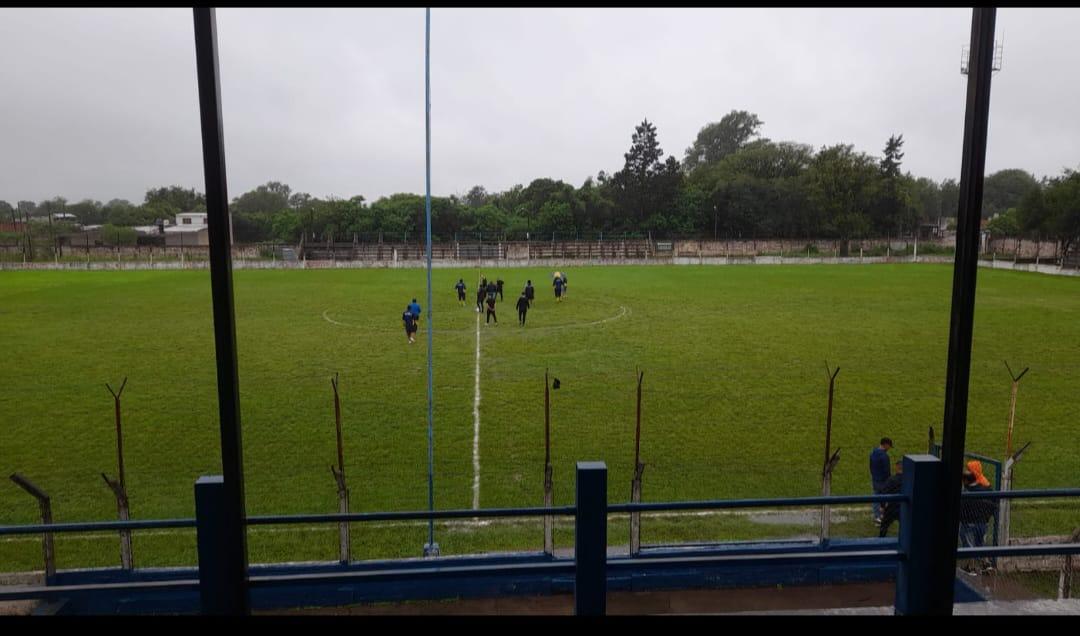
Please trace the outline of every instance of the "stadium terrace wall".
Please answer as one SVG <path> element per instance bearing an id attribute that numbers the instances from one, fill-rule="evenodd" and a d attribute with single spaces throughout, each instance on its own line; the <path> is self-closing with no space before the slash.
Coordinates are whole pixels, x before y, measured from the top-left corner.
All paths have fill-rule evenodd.
<path id="1" fill-rule="evenodd" d="M 459 241 L 433 243 L 433 260 L 468 260 L 480 256 L 510 260 L 561 258 L 614 259 L 618 258 L 709 257 L 792 256 L 804 254 L 839 257 L 843 241 L 831 239 L 764 239 L 734 240 L 690 239 L 659 241 L 644 239 L 529 241 Z M 232 250 L 234 260 L 283 260 L 283 253 L 290 252 L 300 259 L 377 261 L 427 260 L 422 242 L 347 242 L 300 245 L 261 243 L 235 245 Z M 204 246 L 73 246 L 59 247 L 60 261 L 128 261 L 209 260 L 208 248 Z M 850 256 L 909 255 L 919 252 L 924 255 L 950 253 L 955 247 L 954 236 L 924 241 L 885 239 L 852 240 L 848 242 Z M 995 238 L 983 243 L 984 253 L 1027 260 L 1039 259 L 1054 262 L 1060 258 L 1058 242 L 1006 238 Z M 0 244 L 0 262 L 23 262 L 23 247 L 17 244 Z M 35 262 L 55 261 L 51 246 L 46 242 L 34 242 Z"/>
<path id="2" fill-rule="evenodd" d="M 1015 238 L 998 238 L 989 240 L 986 251 L 999 255 L 1006 255 L 1028 260 L 1036 258 L 1047 261 L 1056 261 L 1060 256 L 1060 244 L 1055 241 L 1038 241 Z"/>
<path id="3" fill-rule="evenodd" d="M 759 256 L 754 257 L 677 257 L 638 259 L 535 259 L 524 261 L 494 259 L 433 261 L 432 269 L 473 268 L 502 269 L 536 267 L 554 264 L 559 267 L 615 266 L 640 265 L 798 265 L 927 263 L 952 264 L 954 258 L 947 256 L 867 257 L 861 258 L 797 257 Z M 209 268 L 208 262 L 202 261 L 145 263 L 141 262 L 91 262 L 78 263 L 10 263 L 0 262 L 0 270 L 50 270 L 73 271 L 145 270 L 204 270 Z M 297 269 L 420 269 L 426 267 L 425 261 L 337 261 L 323 260 L 291 261 L 246 260 L 233 262 L 234 269 L 286 270 Z M 979 267 L 1063 276 L 1080 276 L 1080 269 L 1063 268 L 1053 264 L 1016 263 L 1011 260 L 993 260 L 983 258 L 979 263 Z"/>
<path id="4" fill-rule="evenodd" d="M 326 607 L 363 603 L 531 595 L 573 594 L 574 574 L 501 572 L 496 569 L 558 561 L 546 555 L 530 553 L 509 553 L 442 557 L 441 566 L 494 566 L 489 574 L 421 574 L 431 563 L 423 559 L 353 562 L 347 565 L 336 563 L 292 563 L 249 566 L 251 576 L 352 573 L 387 574 L 371 580 L 337 581 L 252 588 L 252 608 L 263 611 L 300 607 Z M 695 567 L 665 565 L 664 558 L 774 552 L 815 553 L 824 551 L 819 544 L 805 541 L 737 542 L 687 548 L 651 548 L 644 550 L 635 567 L 616 567 L 626 557 L 610 556 L 607 583 L 608 591 L 636 591 L 811 586 L 888 582 L 895 580 L 896 562 L 871 559 L 849 563 L 790 565 L 703 564 Z M 198 590 L 182 591 L 81 592 L 68 595 L 56 613 L 63 614 L 110 614 L 197 613 L 200 607 Z M 50 581 L 50 585 L 79 585 L 141 581 L 198 580 L 197 568 L 142 568 L 130 573 L 113 567 L 100 569 L 59 571 Z M 836 552 L 895 547 L 896 539 L 833 540 L 825 551 Z M 956 585 L 957 603 L 985 600 L 975 589 L 958 580 Z M 571 569 L 573 561 L 563 560 Z"/>
<path id="5" fill-rule="evenodd" d="M 917 263 L 952 263 L 953 238 L 926 241 L 886 240 L 850 241 L 848 256 L 840 256 L 841 240 L 696 240 L 652 241 L 644 239 L 591 241 L 449 242 L 433 244 L 433 268 L 462 268 L 481 267 L 491 269 L 546 266 L 571 267 L 626 265 L 777 265 Z M 232 248 L 235 269 L 422 268 L 427 265 L 422 243 L 341 243 L 303 246 L 239 245 Z M 207 247 L 92 247 L 87 250 L 69 249 L 63 259 L 41 258 L 23 263 L 11 246 L 0 246 L 5 258 L 0 259 L 0 270 L 13 269 L 48 270 L 151 270 L 208 269 Z M 999 239 L 989 242 L 980 266 L 1057 275 L 1080 275 L 1076 268 L 1058 266 L 1056 243 Z M 1039 263 L 1032 262 L 1037 254 L 1042 257 Z M 292 259 L 281 258 L 287 252 Z"/>

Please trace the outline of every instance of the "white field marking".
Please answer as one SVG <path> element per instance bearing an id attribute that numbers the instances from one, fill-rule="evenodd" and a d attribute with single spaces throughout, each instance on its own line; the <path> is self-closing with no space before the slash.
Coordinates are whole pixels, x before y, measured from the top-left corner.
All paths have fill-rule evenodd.
<path id="1" fill-rule="evenodd" d="M 479 452 L 480 430 L 480 413 L 479 409 L 481 397 L 480 384 L 480 314 L 478 313 L 476 319 L 476 330 L 475 375 L 475 383 L 473 413 L 474 421 L 473 458 L 474 477 L 473 482 L 473 509 L 479 509 L 480 485 L 480 463 Z"/>
<path id="2" fill-rule="evenodd" d="M 804 508 L 716 510 L 642 512 L 643 516 L 650 518 L 732 517 L 784 515 L 794 512 L 811 512 L 820 511 L 820 506 Z M 541 525 L 541 518 L 532 519 L 515 517 L 511 518 L 436 520 L 437 524 L 449 528 L 471 529 L 499 525 Z M 256 526 L 248 528 L 248 533 L 265 534 L 329 531 L 338 532 L 336 522 L 317 525 L 301 525 L 278 527 Z M 427 520 L 412 520 L 408 521 L 353 522 L 349 525 L 363 528 L 427 527 Z M 55 533 L 54 538 L 66 540 L 116 540 L 117 531 L 97 533 Z M 195 528 L 183 529 L 133 530 L 141 536 L 166 536 L 195 532 Z M 29 542 L 41 542 L 41 535 L 28 535 L 0 537 L 0 543 Z M 1037 500 L 1024 500 L 1024 507 L 1032 506 L 1061 505 L 1061 500 L 1042 499 Z M 832 507 L 832 512 L 847 513 L 863 511 L 865 506 Z M 557 517 L 556 525 L 573 526 L 573 521 L 568 518 Z M 611 518 L 628 519 L 629 513 L 611 513 Z"/>
<path id="3" fill-rule="evenodd" d="M 620 319 L 633 313 L 627 306 L 620 306 L 619 310 L 615 315 L 599 320 L 586 323 L 575 323 L 531 328 L 521 333 L 527 334 L 536 332 L 594 326 Z M 397 330 L 378 328 L 369 328 L 337 321 L 328 315 L 330 310 L 326 309 L 322 314 L 322 318 L 332 324 L 343 327 L 359 329 L 372 332 L 389 333 Z M 436 329 L 434 333 L 469 333 L 469 329 Z"/>
<path id="4" fill-rule="evenodd" d="M 344 327 L 364 330 L 365 331 L 380 333 L 388 333 L 398 331 L 394 329 L 376 328 L 369 328 L 351 324 L 345 323 L 335 320 L 329 316 L 329 309 L 326 309 L 322 314 L 323 319 L 332 324 Z M 435 329 L 434 333 L 467 333 L 471 330 L 465 329 Z"/>
<path id="5" fill-rule="evenodd" d="M 632 313 L 628 307 L 621 305 L 618 313 L 610 317 L 595 321 L 586 323 L 572 323 L 564 325 L 557 325 L 545 327 L 540 327 L 528 329 L 523 333 L 527 334 L 542 331 L 567 329 L 570 328 L 593 326 L 617 320 Z"/>

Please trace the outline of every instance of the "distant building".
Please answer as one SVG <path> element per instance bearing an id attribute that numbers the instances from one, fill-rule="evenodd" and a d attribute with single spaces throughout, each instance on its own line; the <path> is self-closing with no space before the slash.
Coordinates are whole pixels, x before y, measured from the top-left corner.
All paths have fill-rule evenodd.
<path id="1" fill-rule="evenodd" d="M 78 225 L 78 219 L 76 215 L 69 213 L 55 213 L 51 215 L 54 222 L 69 222 Z"/>
<path id="2" fill-rule="evenodd" d="M 176 220 L 174 224 L 163 227 L 166 246 L 209 246 L 208 235 L 207 214 L 202 212 L 184 212 L 176 215 Z"/>

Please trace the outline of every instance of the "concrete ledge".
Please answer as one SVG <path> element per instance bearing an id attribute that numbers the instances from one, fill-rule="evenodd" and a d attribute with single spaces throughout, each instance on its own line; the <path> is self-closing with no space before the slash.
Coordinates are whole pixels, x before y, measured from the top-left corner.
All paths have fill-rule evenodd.
<path id="1" fill-rule="evenodd" d="M 357 562 L 346 565 L 335 563 L 299 563 L 250 566 L 251 576 L 388 572 L 388 576 L 377 579 L 330 580 L 325 582 L 285 582 L 252 588 L 252 607 L 261 610 L 309 606 L 336 606 L 360 603 L 563 594 L 573 593 L 573 574 L 529 569 L 528 564 L 560 563 L 572 571 L 573 560 L 536 553 L 499 554 Z M 733 589 L 749 587 L 840 584 L 891 581 L 895 575 L 895 562 L 872 562 L 754 566 L 743 564 L 700 564 L 679 566 L 668 563 L 648 564 L 650 558 L 790 552 L 800 553 L 821 551 L 820 547 L 799 540 L 789 544 L 777 543 L 757 544 L 748 542 L 695 547 L 691 550 L 653 548 L 631 568 L 609 569 L 608 584 L 610 591 L 638 591 L 692 589 Z M 131 590 L 69 594 L 62 613 L 79 614 L 123 613 L 197 613 L 199 605 L 198 591 Z M 155 568 L 126 572 L 115 568 L 57 572 L 50 585 L 81 585 L 97 583 L 179 580 L 197 578 L 196 568 Z M 895 540 L 872 539 L 831 543 L 828 552 L 896 546 Z M 448 568 L 456 566 L 497 566 L 488 571 L 432 573 L 431 567 Z M 408 570 L 425 570 L 412 576 Z"/>

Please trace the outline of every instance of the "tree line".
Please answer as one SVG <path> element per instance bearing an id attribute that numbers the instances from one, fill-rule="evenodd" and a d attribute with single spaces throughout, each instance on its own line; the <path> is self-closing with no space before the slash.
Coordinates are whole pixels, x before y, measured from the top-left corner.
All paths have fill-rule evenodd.
<path id="1" fill-rule="evenodd" d="M 544 177 L 494 193 L 477 184 L 465 194 L 432 198 L 432 236 L 437 240 L 483 237 L 513 239 L 613 236 L 846 239 L 910 235 L 920 223 L 934 223 L 956 215 L 960 191 L 955 180 L 936 181 L 902 171 L 903 135 L 890 136 L 879 156 L 870 156 L 845 143 L 816 148 L 801 143 L 771 140 L 760 135 L 764 123 L 754 113 L 738 110 L 702 127 L 681 160 L 662 151 L 655 125 L 647 120 L 636 126 L 621 169 L 611 174 L 601 171 L 578 186 Z M 354 236 L 420 240 L 424 232 L 424 196 L 401 192 L 369 202 L 362 196 L 317 198 L 273 180 L 231 200 L 235 240 L 299 242 L 351 241 Z M 994 234 L 1001 236 L 1039 235 L 1067 242 L 1080 235 L 1080 176 L 1074 171 L 1039 180 L 1022 169 L 1007 169 L 986 176 L 982 214 Z M 73 214 L 81 224 L 146 225 L 182 212 L 205 210 L 205 197 L 196 190 L 173 186 L 150 189 L 140 205 L 121 199 L 70 203 L 59 197 L 38 203 L 21 201 L 14 206 L 0 200 L 0 220 L 10 216 L 46 217 L 59 211 Z"/>

